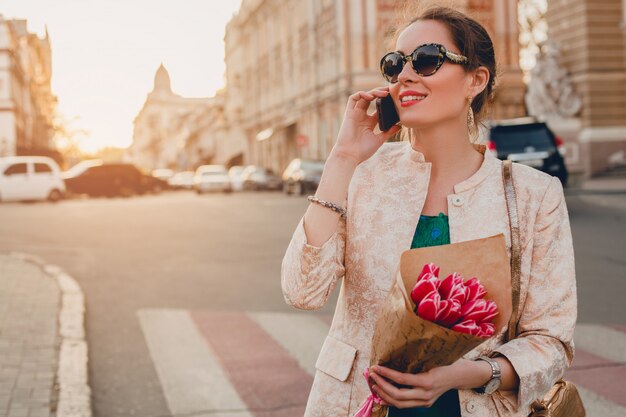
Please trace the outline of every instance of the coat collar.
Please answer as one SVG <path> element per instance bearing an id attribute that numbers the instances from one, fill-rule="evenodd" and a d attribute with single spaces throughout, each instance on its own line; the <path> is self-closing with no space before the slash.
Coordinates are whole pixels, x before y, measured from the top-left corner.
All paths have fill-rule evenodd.
<path id="1" fill-rule="evenodd" d="M 454 186 L 454 193 L 460 193 L 468 190 L 474 188 L 489 176 L 497 168 L 501 166 L 501 161 L 490 152 L 486 152 L 486 146 L 481 144 L 473 144 L 475 149 L 484 155 L 484 159 L 479 169 L 470 177 Z M 431 163 L 425 161 L 424 155 L 420 152 L 411 147 L 410 142 L 406 141 L 404 145 L 405 149 L 404 150 L 407 157 L 413 162 L 419 164 L 426 164 L 430 170 Z"/>

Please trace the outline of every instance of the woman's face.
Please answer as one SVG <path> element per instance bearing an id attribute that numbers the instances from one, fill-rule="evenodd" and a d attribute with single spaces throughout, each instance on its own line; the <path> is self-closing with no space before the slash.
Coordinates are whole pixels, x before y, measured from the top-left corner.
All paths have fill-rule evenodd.
<path id="1" fill-rule="evenodd" d="M 409 63 L 405 65 L 395 84 L 390 84 L 390 91 L 399 115 L 401 123 L 405 126 L 413 128 L 425 128 L 453 120 L 457 121 L 462 117 L 466 117 L 467 99 L 471 78 L 465 71 L 462 65 L 456 64 L 447 59 L 435 74 L 424 77 L 417 74 Z M 446 49 L 457 54 L 461 53 L 454 43 L 447 27 L 442 23 L 432 20 L 422 20 L 414 23 L 407 27 L 400 35 L 396 43 L 396 50 L 407 56 L 421 45 L 429 43 L 438 43 L 444 45 Z M 401 95 L 408 92 L 426 95 L 425 99 L 401 103 Z"/>

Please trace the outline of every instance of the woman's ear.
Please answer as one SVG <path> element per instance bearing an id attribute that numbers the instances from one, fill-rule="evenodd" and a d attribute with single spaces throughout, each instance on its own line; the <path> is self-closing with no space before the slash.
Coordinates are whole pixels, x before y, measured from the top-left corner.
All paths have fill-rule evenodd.
<path id="1" fill-rule="evenodd" d="M 486 87 L 489 81 L 490 75 L 488 69 L 484 66 L 480 66 L 471 73 L 472 75 L 469 91 L 472 97 L 475 97 L 481 93 Z"/>

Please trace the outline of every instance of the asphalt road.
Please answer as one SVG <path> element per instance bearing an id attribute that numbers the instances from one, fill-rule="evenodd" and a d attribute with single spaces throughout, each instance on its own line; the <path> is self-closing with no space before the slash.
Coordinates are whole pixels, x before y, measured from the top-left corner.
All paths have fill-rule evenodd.
<path id="1" fill-rule="evenodd" d="M 278 193 L 219 194 L 198 196 L 190 192 L 171 193 L 154 196 L 106 199 L 77 199 L 57 203 L 12 203 L 0 205 L 0 252 L 20 251 L 33 254 L 60 266 L 77 280 L 85 293 L 87 304 L 87 332 L 90 360 L 89 367 L 95 417 L 143 416 L 153 417 L 170 415 L 168 408 L 137 317 L 137 311 L 148 309 L 174 309 L 224 311 L 291 312 L 281 296 L 279 280 L 280 262 L 295 226 L 308 204 L 304 198 L 288 197 Z M 579 323 L 626 324 L 626 313 L 622 298 L 626 291 L 626 212 L 623 208 L 626 195 L 612 197 L 616 204 L 596 203 L 603 196 L 569 196 L 568 202 L 575 244 L 579 301 Z M 312 314 L 329 315 L 334 301 L 323 310 Z"/>

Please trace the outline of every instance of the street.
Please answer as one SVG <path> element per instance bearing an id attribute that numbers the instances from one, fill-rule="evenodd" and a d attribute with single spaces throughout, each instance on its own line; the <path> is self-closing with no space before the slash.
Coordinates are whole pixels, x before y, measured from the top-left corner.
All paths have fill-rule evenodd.
<path id="1" fill-rule="evenodd" d="M 280 262 L 295 226 L 308 204 L 305 198 L 267 192 L 200 195 L 190 192 L 168 192 L 158 195 L 129 198 L 74 199 L 57 203 L 10 203 L 0 205 L 0 252 L 18 251 L 36 255 L 59 266 L 78 281 L 86 297 L 86 327 L 89 350 L 89 380 L 93 393 L 94 415 L 99 417 L 222 416 L 301 416 L 312 379 L 313 366 L 317 352 L 330 323 L 334 302 L 317 312 L 299 312 L 285 305 L 280 288 Z M 626 315 L 622 298 L 626 293 L 625 228 L 624 194 L 605 199 L 601 196 L 569 195 L 568 200 L 576 254 L 581 342 L 576 342 L 587 367 L 595 365 L 586 352 L 592 351 L 605 360 L 596 367 L 613 370 L 616 378 L 624 378 L 623 354 L 603 353 L 592 347 L 594 340 L 625 333 Z M 600 392 L 591 390 L 616 402 L 616 387 Z M 623 394 L 620 405 L 626 407 Z"/>

